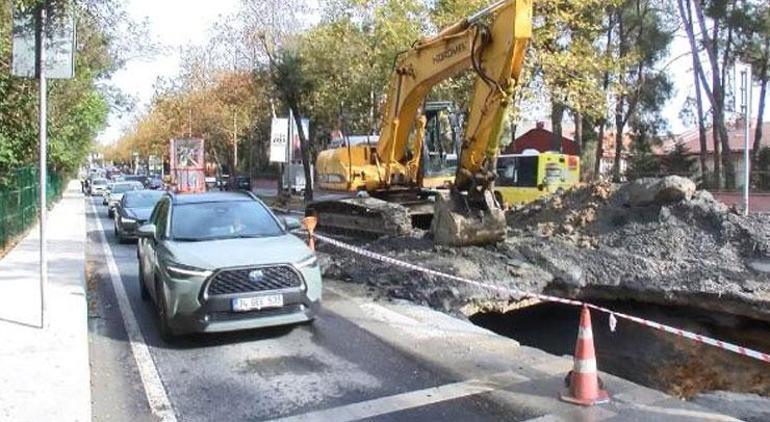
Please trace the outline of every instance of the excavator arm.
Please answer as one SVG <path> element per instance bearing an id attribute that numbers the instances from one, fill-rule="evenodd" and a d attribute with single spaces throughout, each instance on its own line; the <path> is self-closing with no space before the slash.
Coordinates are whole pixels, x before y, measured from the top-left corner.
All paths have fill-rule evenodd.
<path id="1" fill-rule="evenodd" d="M 431 227 L 436 241 L 441 244 L 456 245 L 484 244 L 499 241 L 505 236 L 505 216 L 494 198 L 492 189 L 495 176 L 493 166 L 497 154 L 504 113 L 512 98 L 514 87 L 520 77 L 527 45 L 531 34 L 531 4 L 529 0 L 501 1 L 491 6 L 495 15 L 485 29 L 490 39 L 489 46 L 483 47 L 478 57 L 475 51 L 471 52 L 473 68 L 477 73 L 467 126 L 460 153 L 460 158 L 454 185 L 448 198 L 438 198 Z"/>
<path id="2" fill-rule="evenodd" d="M 415 124 L 418 109 L 433 86 L 472 67 L 478 74 L 470 109 L 469 123 L 461 157 L 460 187 L 464 189 L 472 174 L 478 172 L 488 155 L 496 152 L 503 114 L 511 96 L 512 89 L 521 72 L 526 46 L 531 34 L 531 0 L 501 0 L 443 30 L 435 36 L 418 41 L 414 46 L 397 57 L 394 75 L 390 82 L 377 152 L 380 162 L 385 163 L 384 185 L 390 186 L 414 181 L 413 167 L 400 177 L 395 168 L 404 162 L 409 134 Z M 421 151 L 415 147 L 411 157 L 419 157 Z"/>

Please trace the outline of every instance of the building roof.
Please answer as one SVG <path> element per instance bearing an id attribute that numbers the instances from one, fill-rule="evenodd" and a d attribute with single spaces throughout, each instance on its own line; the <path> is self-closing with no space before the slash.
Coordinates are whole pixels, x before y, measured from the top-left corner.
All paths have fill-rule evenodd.
<path id="1" fill-rule="evenodd" d="M 654 149 L 655 153 L 660 155 L 670 153 L 677 143 L 683 143 L 691 155 L 700 153 L 700 141 L 698 128 L 694 128 L 676 136 L 674 140 L 666 142 L 661 146 Z M 744 146 L 744 125 L 742 119 L 736 122 L 728 125 L 728 142 L 731 150 L 743 152 Z M 770 122 L 762 122 L 762 135 L 761 146 L 765 146 L 770 145 Z M 708 127 L 706 131 L 707 153 L 713 153 L 714 150 L 713 133 L 712 127 Z M 756 119 L 752 119 L 749 134 L 749 151 L 753 148 L 756 126 Z"/>
<path id="2" fill-rule="evenodd" d="M 550 151 L 554 150 L 553 145 L 554 133 L 548 130 L 544 129 L 542 125 L 537 125 L 539 126 L 530 130 L 518 137 L 501 152 L 504 154 L 518 154 L 527 149 L 534 149 L 540 152 Z M 579 154 L 579 147 L 576 142 L 572 139 L 562 136 L 561 139 L 561 152 L 568 154 L 575 155 Z"/>

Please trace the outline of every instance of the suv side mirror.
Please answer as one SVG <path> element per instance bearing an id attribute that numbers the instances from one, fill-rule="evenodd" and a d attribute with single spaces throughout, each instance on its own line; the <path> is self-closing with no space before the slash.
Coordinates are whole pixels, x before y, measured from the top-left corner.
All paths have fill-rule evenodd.
<path id="1" fill-rule="evenodd" d="M 302 227 L 300 222 L 297 218 L 291 217 L 283 217 L 282 219 L 286 230 L 290 231 L 294 230 L 299 229 Z"/>
<path id="2" fill-rule="evenodd" d="M 137 236 L 141 238 L 154 238 L 156 235 L 156 226 L 153 224 L 144 224 L 137 229 Z"/>

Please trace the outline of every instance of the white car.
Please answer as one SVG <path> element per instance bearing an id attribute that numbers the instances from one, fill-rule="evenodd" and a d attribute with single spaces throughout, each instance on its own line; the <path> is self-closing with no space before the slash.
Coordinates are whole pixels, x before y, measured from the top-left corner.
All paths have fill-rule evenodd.
<path id="1" fill-rule="evenodd" d="M 108 183 L 107 179 L 101 178 L 95 178 L 90 181 L 89 187 L 89 193 L 91 196 L 102 195 L 106 192 L 108 187 Z"/>
<path id="2" fill-rule="evenodd" d="M 130 182 L 119 182 L 113 183 L 110 189 L 104 193 L 103 205 L 108 205 L 108 217 L 112 218 L 114 215 L 114 211 L 116 206 L 121 200 L 125 192 L 133 190 L 140 190 L 144 188 L 141 183 L 128 181 Z"/>

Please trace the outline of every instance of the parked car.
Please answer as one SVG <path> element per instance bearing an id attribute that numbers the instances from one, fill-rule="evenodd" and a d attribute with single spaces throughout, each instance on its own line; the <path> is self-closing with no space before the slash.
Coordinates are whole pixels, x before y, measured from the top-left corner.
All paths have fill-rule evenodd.
<path id="1" fill-rule="evenodd" d="M 163 196 L 166 192 L 155 190 L 132 190 L 124 193 L 121 199 L 116 205 L 113 213 L 114 223 L 114 233 L 119 242 L 136 238 L 136 229 L 147 221 L 155 205 Z"/>
<path id="2" fill-rule="evenodd" d="M 300 323 L 312 321 L 320 304 L 322 279 L 315 253 L 301 240 L 288 231 L 299 227 L 299 222 L 292 218 L 279 219 L 254 194 L 243 192 L 209 192 L 197 194 L 167 194 L 156 204 L 148 223 L 138 228 L 139 281 L 143 300 L 153 300 L 158 313 L 161 334 L 167 339 L 174 335 L 192 332 L 216 332 Z"/>
<path id="3" fill-rule="evenodd" d="M 88 192 L 90 196 L 102 195 L 107 190 L 108 184 L 107 179 L 103 178 L 93 178 L 90 182 L 88 188 Z"/>
<path id="4" fill-rule="evenodd" d="M 109 218 L 112 218 L 114 210 L 117 204 L 122 198 L 125 193 L 129 191 L 143 189 L 143 186 L 137 182 L 117 182 L 111 185 L 109 190 L 105 192 L 104 197 L 103 205 L 107 205 L 108 209 L 107 213 Z"/>

